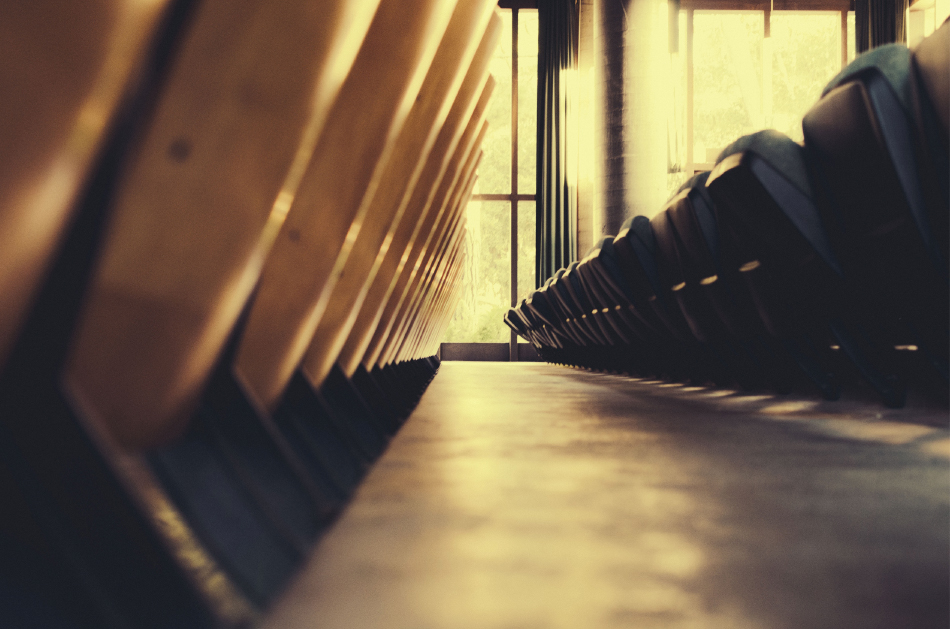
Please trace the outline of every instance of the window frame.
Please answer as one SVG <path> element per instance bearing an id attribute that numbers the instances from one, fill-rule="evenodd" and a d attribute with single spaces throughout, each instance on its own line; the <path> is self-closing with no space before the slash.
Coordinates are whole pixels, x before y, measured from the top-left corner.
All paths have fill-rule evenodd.
<path id="1" fill-rule="evenodd" d="M 830 12 L 839 12 L 841 29 L 840 48 L 841 70 L 848 64 L 848 14 L 854 11 L 854 0 L 681 0 L 678 10 L 686 12 L 686 61 L 686 155 L 685 172 L 691 175 L 711 169 L 714 164 L 694 161 L 694 75 L 693 56 L 694 14 L 695 10 L 708 11 L 763 11 L 763 38 L 770 37 L 771 11 Z"/>
<path id="2" fill-rule="evenodd" d="M 520 10 L 537 10 L 537 0 L 501 0 L 498 4 L 499 9 L 511 11 L 512 60 L 511 85 L 511 173 L 510 189 L 508 193 L 471 194 L 470 202 L 493 201 L 509 201 L 510 223 L 510 306 L 515 307 L 518 302 L 518 201 L 536 201 L 536 193 L 524 194 L 518 191 L 518 82 L 519 66 L 518 37 L 519 29 L 518 18 Z M 509 348 L 509 360 L 516 363 L 519 359 L 518 338 L 514 331 L 510 329 Z"/>

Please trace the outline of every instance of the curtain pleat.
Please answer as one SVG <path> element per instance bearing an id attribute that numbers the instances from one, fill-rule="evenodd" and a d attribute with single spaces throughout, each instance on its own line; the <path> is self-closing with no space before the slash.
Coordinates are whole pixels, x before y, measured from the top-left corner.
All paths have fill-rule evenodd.
<path id="1" fill-rule="evenodd" d="M 855 40 L 856 50 L 858 54 L 884 44 L 906 41 L 905 22 L 905 12 L 908 7 L 908 0 L 855 0 Z"/>
<path id="2" fill-rule="evenodd" d="M 572 75 L 576 71 L 577 7 L 574 0 L 539 0 L 538 99 L 536 246 L 536 283 L 542 283 L 560 268 L 566 266 L 576 258 L 576 206 L 577 178 L 573 161 L 569 159 L 569 150 L 576 150 L 576 111 Z"/>

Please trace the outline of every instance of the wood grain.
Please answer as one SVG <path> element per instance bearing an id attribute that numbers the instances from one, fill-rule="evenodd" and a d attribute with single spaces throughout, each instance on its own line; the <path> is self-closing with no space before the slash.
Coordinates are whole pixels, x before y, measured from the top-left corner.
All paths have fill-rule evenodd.
<path id="1" fill-rule="evenodd" d="M 492 19 L 451 110 L 431 152 L 425 168 L 415 188 L 403 219 L 397 227 L 388 250 L 372 283 L 352 329 L 337 360 L 346 375 L 352 375 L 360 364 L 395 286 L 395 282 L 405 264 L 405 258 L 421 229 L 421 223 L 430 207 L 429 196 L 436 190 L 467 123 L 481 100 L 487 101 L 493 88 L 486 87 L 493 81 L 488 78 L 488 62 L 500 38 L 501 20 L 496 14 Z M 487 57 L 482 51 L 488 49 Z"/>
<path id="2" fill-rule="evenodd" d="M 419 0 L 409 12 L 400 0 L 383 0 L 348 77 L 332 110 L 297 195 L 265 266 L 236 360 L 235 373 L 261 408 L 272 410 L 303 355 L 366 216 L 366 212 L 401 129 L 415 100 L 457 2 L 453 1 Z"/>
<path id="3" fill-rule="evenodd" d="M 408 296 L 397 319 L 400 323 L 393 327 L 387 345 L 380 360 L 381 364 L 396 362 L 405 358 L 405 350 L 413 341 L 409 339 L 414 333 L 413 327 L 425 325 L 427 303 L 433 293 L 439 291 L 439 271 L 450 255 L 457 235 L 465 222 L 465 210 L 459 205 L 464 189 L 469 181 L 474 180 L 480 156 L 477 145 L 463 167 L 461 175 L 445 203 L 446 209 L 443 213 L 445 220 L 438 228 L 423 260 L 418 264 L 415 276 L 407 290 Z M 483 129 L 487 127 L 487 123 L 483 123 Z"/>
<path id="4" fill-rule="evenodd" d="M 454 304 L 449 305 L 450 295 L 462 271 L 463 243 L 465 238 L 467 218 L 466 211 L 468 200 L 477 177 L 477 168 L 484 154 L 480 152 L 468 175 L 466 183 L 461 188 L 454 201 L 455 207 L 453 214 L 457 217 L 447 236 L 444 249 L 432 271 L 422 285 L 424 294 L 410 323 L 407 327 L 406 338 L 392 359 L 393 363 L 434 354 L 435 349 L 428 355 L 429 339 L 445 319 L 450 319 L 454 311 Z"/>
<path id="5" fill-rule="evenodd" d="M 139 66 L 166 2 L 162 0 L 147 2 L 100 0 L 66 4 L 47 0 L 0 3 L 0 107 L 0 145 L 3 149 L 0 183 L 0 361 L 1 367 L 76 202 L 76 197 L 97 156 L 121 98 Z"/>
<path id="6" fill-rule="evenodd" d="M 333 289 L 326 309 L 322 315 L 301 365 L 312 383 L 319 388 L 329 373 L 355 321 L 372 281 L 384 258 L 428 157 L 483 36 L 494 6 L 491 0 L 460 0 L 422 88 L 396 143 L 395 148 L 343 270 L 342 277 Z M 482 50 L 480 54 L 489 55 L 490 51 Z"/>
<path id="7" fill-rule="evenodd" d="M 407 295 L 402 310 L 396 320 L 400 322 L 394 327 L 380 360 L 380 365 L 400 360 L 400 348 L 406 345 L 412 326 L 425 318 L 419 313 L 425 310 L 427 297 L 437 288 L 437 271 L 454 243 L 465 220 L 465 207 L 460 204 L 469 183 L 474 180 L 481 157 L 480 145 L 487 131 L 488 123 L 485 121 L 470 148 L 468 154 L 444 200 L 441 213 L 445 219 L 434 232 L 426 251 L 417 263 L 406 290 Z"/>
<path id="8" fill-rule="evenodd" d="M 381 304 L 373 325 L 364 331 L 368 338 L 360 343 L 366 348 L 362 354 L 369 354 L 370 348 L 377 349 L 373 344 L 379 336 L 388 333 L 392 315 L 398 304 L 393 301 L 400 299 L 406 280 L 403 275 L 410 272 L 425 243 L 426 238 L 438 218 L 439 205 L 436 201 L 446 179 L 452 176 L 457 154 L 462 151 L 476 129 L 476 121 L 484 118 L 490 96 L 494 89 L 494 78 L 488 78 L 471 114 L 462 127 L 464 131 L 455 143 L 451 153 L 445 153 L 442 159 L 426 166 L 431 169 L 431 179 L 435 183 L 426 190 L 417 187 L 410 205 L 422 208 L 419 221 L 410 233 L 404 233 L 405 239 L 402 245 L 390 250 L 393 255 L 384 263 L 382 276 L 389 279 L 389 283 L 378 286 L 375 281 L 369 292 L 372 297 L 375 290 L 381 291 L 387 298 L 370 302 Z M 358 364 L 365 356 L 354 357 Z"/>
<path id="9" fill-rule="evenodd" d="M 413 247 L 409 253 L 404 271 L 397 280 L 394 296 L 387 305 L 388 316 L 385 312 L 364 361 L 370 365 L 378 362 L 394 324 L 401 323 L 406 307 L 405 301 L 412 296 L 413 284 L 421 266 L 432 254 L 431 245 L 444 227 L 423 230 L 425 237 Z M 474 154 L 473 148 L 479 145 L 486 129 L 482 123 L 487 110 L 482 108 L 480 117 L 473 116 L 472 122 L 459 144 L 458 148 L 447 169 L 447 176 L 443 178 L 433 198 L 433 222 L 438 225 L 444 224 L 448 217 L 446 211 L 451 195 L 463 174 L 465 165 Z"/>
<path id="10" fill-rule="evenodd" d="M 222 346 L 259 275 L 262 262 L 296 192 L 302 172 L 372 18 L 378 0 L 277 0 L 265 3 L 212 0 L 200 4 L 174 62 L 152 120 L 120 186 L 106 244 L 90 291 L 65 379 L 74 397 L 107 427 L 119 445 L 132 448 L 148 447 L 173 437 L 184 425 Z"/>

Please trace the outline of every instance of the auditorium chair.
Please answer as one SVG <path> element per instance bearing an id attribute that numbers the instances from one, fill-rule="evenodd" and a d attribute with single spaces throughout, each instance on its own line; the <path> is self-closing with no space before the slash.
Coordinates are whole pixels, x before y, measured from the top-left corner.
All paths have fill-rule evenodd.
<path id="1" fill-rule="evenodd" d="M 901 405 L 905 394 L 891 365 L 880 356 L 879 348 L 868 342 L 860 324 L 853 294 L 817 208 L 803 149 L 778 131 L 764 131 L 741 138 L 723 151 L 706 184 L 716 204 L 724 249 L 729 252 L 725 269 L 748 288 L 764 327 L 777 339 L 827 397 L 834 397 L 839 386 L 832 346 L 840 348 L 889 405 Z"/>
<path id="2" fill-rule="evenodd" d="M 485 123 L 478 127 L 486 112 L 485 105 L 494 86 L 494 81 L 487 83 L 477 104 L 478 118 L 473 115 L 465 131 L 458 139 L 446 138 L 446 145 L 454 144 L 455 148 L 448 162 L 437 160 L 432 169 L 439 172 L 433 179 L 438 185 L 420 193 L 415 201 L 423 207 L 424 216 L 417 226 L 421 228 L 407 239 L 400 261 L 401 268 L 393 277 L 387 290 L 389 294 L 361 360 L 367 369 L 383 368 L 387 365 L 393 339 L 398 338 L 398 333 L 404 322 L 414 299 L 421 269 L 434 254 L 438 235 L 442 234 L 453 218 L 448 206 L 453 192 L 459 185 L 467 166 L 475 156 L 474 148 L 480 145 L 486 131 Z"/>
<path id="3" fill-rule="evenodd" d="M 677 252 L 686 283 L 683 293 L 692 291 L 690 302 L 681 302 L 686 318 L 717 338 L 716 342 L 734 354 L 752 374 L 751 383 L 752 387 L 766 387 L 781 392 L 789 392 L 799 381 L 794 363 L 788 356 L 783 347 L 769 336 L 756 313 L 755 303 L 742 282 L 738 281 L 731 242 L 721 237 L 715 204 L 705 186 L 709 173 L 701 173 L 683 186 L 682 191 L 670 205 L 668 215 L 676 238 Z"/>
<path id="4" fill-rule="evenodd" d="M 422 240 L 434 227 L 438 211 L 432 211 L 433 200 L 450 164 L 458 164 L 457 152 L 466 150 L 478 140 L 475 134 L 484 118 L 488 101 L 494 89 L 494 80 L 487 74 L 488 62 L 499 35 L 497 21 L 494 17 L 483 37 L 454 101 L 438 134 L 415 186 L 406 189 L 400 202 L 406 206 L 403 219 L 391 226 L 387 235 L 390 247 L 377 255 L 375 276 L 367 280 L 362 304 L 337 357 L 337 369 L 331 370 L 331 375 L 348 377 L 361 391 L 378 400 L 382 392 L 392 404 L 392 422 L 405 417 L 418 398 L 419 389 L 405 384 L 403 375 L 386 366 L 381 367 L 363 359 L 369 343 L 402 271 L 413 250 L 417 256 L 422 247 Z M 312 347 L 303 358 L 303 369 L 295 378 L 303 383 L 309 380 L 304 374 L 310 360 L 316 360 L 318 365 L 325 361 L 320 347 Z M 422 384 L 426 382 L 427 363 L 418 363 L 407 368 L 422 372 Z M 420 241 L 416 246 L 417 235 Z"/>
<path id="5" fill-rule="evenodd" d="M 530 294 L 524 305 L 532 314 L 538 322 L 548 326 L 553 330 L 558 331 L 578 347 L 584 347 L 592 342 L 586 335 L 581 334 L 573 325 L 571 320 L 573 315 L 564 307 L 552 286 L 565 272 L 567 268 L 561 268 L 551 277 L 545 283 L 542 287 Z"/>
<path id="6" fill-rule="evenodd" d="M 594 291 L 600 293 L 600 302 L 607 308 L 613 311 L 634 339 L 629 344 L 628 365 L 640 376 L 658 375 L 665 358 L 661 341 L 663 337 L 658 326 L 633 305 L 634 297 L 624 278 L 614 246 L 614 237 L 604 237 L 589 253 L 579 268 L 588 276 L 588 283 Z"/>
<path id="7" fill-rule="evenodd" d="M 518 306 L 508 310 L 503 318 L 504 322 L 518 335 L 529 341 L 535 348 L 543 360 L 550 362 L 559 362 L 554 355 L 557 349 L 563 347 L 563 342 L 550 332 L 550 327 L 541 322 L 536 322 L 531 313 L 526 310 L 526 300 L 522 300 Z"/>
<path id="8" fill-rule="evenodd" d="M 552 301 L 553 296 L 549 288 L 554 279 L 553 277 L 548 279 L 542 287 L 529 294 L 527 298 L 522 301 L 516 311 L 520 318 L 537 336 L 539 343 L 546 347 L 564 350 L 553 354 L 559 357 L 558 362 L 566 363 L 570 361 L 570 355 L 585 345 L 584 341 L 578 338 L 573 331 L 565 326 L 566 318 L 556 307 L 556 302 Z"/>
<path id="9" fill-rule="evenodd" d="M 555 281 L 557 274 L 550 278 L 539 288 L 531 292 L 519 307 L 519 312 L 523 311 L 524 316 L 533 322 L 536 329 L 546 325 L 551 330 L 555 330 L 562 336 L 573 343 L 580 345 L 585 344 L 573 332 L 565 327 L 566 315 L 556 308 L 558 302 L 552 301 L 553 295 L 550 291 L 550 285 Z M 564 269 L 559 270 L 562 274 Z"/>
<path id="10" fill-rule="evenodd" d="M 607 293 L 595 275 L 590 271 L 591 257 L 599 245 L 595 245 L 578 263 L 573 272 L 574 276 L 581 288 L 585 301 L 592 307 L 588 315 L 597 325 L 602 332 L 606 343 L 602 352 L 604 363 L 610 371 L 630 372 L 635 370 L 634 366 L 636 358 L 640 356 L 635 345 L 641 341 L 635 332 L 617 311 L 619 307 L 616 300 Z"/>
<path id="11" fill-rule="evenodd" d="M 886 355 L 895 347 L 916 346 L 945 380 L 948 376 L 947 366 L 950 317 L 950 282 L 947 258 L 942 249 L 944 218 L 933 222 L 930 216 L 947 214 L 947 206 L 927 208 L 927 202 L 939 201 L 939 195 L 926 194 L 921 175 L 930 172 L 936 163 L 920 164 L 934 146 L 920 147 L 923 134 L 915 129 L 918 123 L 913 114 L 915 100 L 926 113 L 930 98 L 920 87 L 910 51 L 903 45 L 881 46 L 857 58 L 825 88 L 822 97 L 803 119 L 807 162 L 810 166 L 821 217 L 844 274 L 853 292 L 862 327 L 871 341 Z"/>
<path id="12" fill-rule="evenodd" d="M 260 534 L 238 544 L 226 536 L 227 548 L 217 539 L 225 522 L 220 516 L 228 505 L 216 505 L 195 481 L 198 471 L 206 470 L 206 458 L 195 452 L 195 441 L 206 436 L 191 432 L 150 457 L 166 485 L 172 488 L 208 544 L 219 546 L 218 552 L 238 551 L 230 571 L 242 577 L 241 584 L 259 605 L 270 601 L 302 559 L 314 539 L 327 525 L 352 487 L 335 483 L 333 473 L 313 458 L 302 457 L 271 417 L 270 387 L 302 353 L 293 354 L 297 335 L 307 335 L 306 320 L 322 287 L 331 282 L 331 270 L 344 245 L 343 240 L 360 205 L 366 186 L 384 164 L 448 23 L 452 7 L 435 3 L 421 4 L 411 18 L 395 4 L 382 1 L 334 105 L 326 115 L 325 128 L 316 141 L 312 158 L 301 168 L 298 191 L 283 210 L 286 218 L 276 229 L 276 239 L 264 263 L 256 290 L 229 356 L 211 389 L 199 414 L 213 438 L 226 444 L 223 449 L 232 476 L 237 476 L 285 547 L 286 561 L 269 572 L 264 569 L 280 556 L 272 547 L 250 554 L 251 544 L 265 538 Z M 367 416 L 347 408 L 313 417 L 313 421 L 330 422 L 354 460 L 364 470 L 381 452 L 387 440 Z M 375 107 L 359 107 L 370 98 Z M 359 124 L 362 133 L 351 132 Z"/>
<path id="13" fill-rule="evenodd" d="M 702 384 L 717 379 L 724 383 L 723 377 L 709 351 L 697 341 L 677 304 L 673 301 L 671 288 L 677 284 L 666 286 L 660 273 L 659 253 L 652 221 L 641 215 L 627 220 L 612 242 L 620 270 L 625 279 L 635 310 L 658 332 L 657 339 L 661 346 L 660 354 L 667 357 L 658 368 L 664 370 L 669 378 Z"/>
<path id="14" fill-rule="evenodd" d="M 357 168 L 363 178 L 349 178 L 333 199 L 318 193 L 333 188 L 341 174 L 338 161 L 328 157 L 318 164 L 311 164 L 303 183 L 313 196 L 297 202 L 288 215 L 291 227 L 285 229 L 265 267 L 251 319 L 258 313 L 257 323 L 245 329 L 238 349 L 235 369 L 260 414 L 273 415 L 276 425 L 304 464 L 316 474 L 322 471 L 335 490 L 338 501 L 350 495 L 371 461 L 380 454 L 393 431 L 391 418 L 372 408 L 347 378 L 337 378 L 329 387 L 322 387 L 325 378 L 317 380 L 296 372 L 322 313 L 333 298 L 332 274 L 339 274 L 349 256 L 344 242 L 326 243 L 322 217 L 326 213 L 339 213 L 337 204 L 352 204 L 350 234 L 358 234 L 356 221 L 375 230 L 378 221 L 388 225 L 388 219 L 368 214 L 375 195 L 360 188 L 361 182 L 371 189 L 370 179 L 384 178 L 390 169 L 398 167 L 399 150 L 414 134 L 430 132 L 426 125 L 437 125 L 418 94 L 428 97 L 441 89 L 439 81 L 453 81 L 464 69 L 452 54 L 437 57 L 420 89 L 418 60 L 395 85 L 399 96 L 388 109 L 380 111 L 376 124 L 389 129 L 390 157 L 371 151 L 378 129 L 368 128 L 362 147 L 345 130 L 373 121 L 355 105 L 385 86 L 374 78 L 387 71 L 389 80 L 397 80 L 376 55 L 365 57 L 366 68 L 354 68 L 354 76 L 362 77 L 335 111 L 338 133 L 332 138 L 336 145 L 321 144 L 317 147 L 328 155 L 346 148 L 360 156 Z M 487 13 L 482 5 L 468 1 L 458 7 L 441 40 L 464 48 L 463 41 L 480 39 L 486 21 L 469 25 L 472 10 Z M 284 276 L 304 257 L 311 260 L 294 274 L 309 267 L 319 281 L 302 274 L 290 281 Z M 298 242 L 309 232 L 322 246 L 299 248 Z M 415 54 L 431 59 L 434 51 L 416 45 Z M 275 328 L 285 335 L 282 344 L 274 345 Z M 340 249 L 336 261 L 320 258 Z M 287 397 L 285 408 L 278 410 L 285 393 Z M 296 338 L 288 338 L 287 332 L 296 329 Z M 396 49 L 379 48 L 387 56 Z"/>
<path id="15" fill-rule="evenodd" d="M 72 448 L 57 457 L 55 441 L 35 446 L 36 471 L 72 523 L 66 533 L 58 532 L 88 580 L 109 593 L 117 614 L 144 615 L 134 625 L 168 622 L 168 614 L 199 613 L 191 602 L 173 605 L 155 600 L 153 589 L 183 589 L 171 557 L 161 558 L 167 544 L 193 543 L 195 538 L 165 540 L 153 519 L 161 501 L 135 504 L 142 496 L 125 492 L 126 477 L 110 478 L 115 456 L 135 472 L 137 489 L 153 498 L 160 493 L 147 470 L 132 463 L 131 455 L 159 448 L 186 425 L 216 357 L 253 286 L 259 260 L 271 245 L 268 233 L 283 217 L 272 206 L 296 190 L 291 173 L 306 160 L 376 8 L 376 3 L 285 2 L 236 13 L 228 3 L 207 2 L 189 12 L 179 5 L 165 17 L 166 30 L 136 106 L 137 128 L 125 131 L 128 145 L 100 159 L 95 194 L 74 225 L 43 291 L 47 292 L 34 307 L 4 385 L 4 405 L 12 405 L 10 426 L 18 432 L 52 422 Z M 164 574 L 134 569 L 137 561 L 169 566 Z M 288 556 L 284 546 L 259 568 L 262 573 Z M 215 446 L 206 461 L 221 470 L 223 451 Z M 261 518 L 254 504 L 244 501 L 250 519 Z M 87 481 L 68 488 L 64 473 Z M 71 336 L 59 348 L 48 347 L 56 336 Z M 220 495 L 241 483 L 228 478 Z M 206 579 L 193 574 L 209 596 Z M 260 539 L 274 541 L 268 530 Z"/>
<path id="16" fill-rule="evenodd" d="M 762 372 L 733 341 L 704 297 L 702 283 L 716 274 L 703 275 L 701 265 L 686 266 L 683 260 L 691 257 L 672 218 L 674 214 L 687 213 L 691 210 L 687 190 L 674 197 L 661 212 L 654 216 L 650 221 L 656 241 L 656 258 L 661 287 L 672 306 L 678 308 L 698 346 L 712 358 L 714 372 L 720 384 L 730 384 L 737 383 L 744 388 L 755 388 L 764 384 L 756 377 Z M 692 251 L 692 258 L 700 254 L 696 251 Z"/>
<path id="17" fill-rule="evenodd" d="M 346 403 L 345 415 L 362 414 L 369 418 L 379 416 L 383 406 L 388 404 L 391 412 L 382 412 L 382 429 L 390 434 L 407 415 L 421 393 L 420 383 L 424 386 L 433 374 L 431 366 L 419 356 L 405 362 L 408 368 L 421 373 L 421 380 L 413 386 L 408 386 L 403 374 L 378 371 L 371 376 L 364 369 L 361 390 L 348 380 L 342 369 L 334 368 L 319 378 L 322 354 L 313 355 L 321 349 L 313 346 L 304 358 L 297 378 L 299 391 L 305 383 L 312 391 L 321 386 L 337 393 L 342 390 L 349 393 L 348 400 L 341 400 L 336 396 L 338 403 Z M 485 84 L 475 109 L 468 107 L 475 104 L 473 90 L 467 89 L 460 94 L 450 113 L 440 138 L 456 134 L 460 129 L 458 117 L 452 114 L 472 113 L 463 142 L 456 147 L 457 159 L 452 164 L 461 167 L 461 152 L 472 153 L 480 145 L 484 132 L 484 123 L 479 135 L 473 137 L 472 133 L 483 120 L 487 99 L 493 87 L 493 82 L 483 83 L 487 66 L 486 59 L 491 54 L 489 48 L 484 57 L 480 55 L 470 69 L 469 77 L 463 85 L 467 88 Z M 298 394 L 277 410 L 281 416 L 300 416 L 294 409 L 301 402 Z M 437 144 L 428 161 L 434 163 L 441 162 L 446 143 Z M 493 46 L 497 36 L 497 26 L 494 20 L 490 31 L 485 31 L 488 45 Z M 311 375 L 307 362 L 316 359 L 315 375 Z M 410 217 L 418 217 L 418 207 L 406 211 Z M 420 226 L 428 230 L 436 229 L 438 225 L 430 223 Z M 409 330 L 405 329 L 397 339 L 403 342 Z M 367 307 L 376 307 L 375 303 L 364 301 Z"/>
<path id="18" fill-rule="evenodd" d="M 484 67 L 473 65 L 437 138 L 418 183 L 413 190 L 407 206 L 407 217 L 400 222 L 393 233 L 390 245 L 370 286 L 359 313 L 338 358 L 338 362 L 345 375 L 352 375 L 361 369 L 384 378 L 390 377 L 391 370 L 377 364 L 378 348 L 391 328 L 393 317 L 408 281 L 408 276 L 438 216 L 439 208 L 434 207 L 436 195 L 444 196 L 443 180 L 453 178 L 466 145 L 474 140 L 494 88 L 494 80 L 490 77 L 479 80 L 485 71 Z"/>
<path id="19" fill-rule="evenodd" d="M 0 171 L 0 296 L 0 367 L 5 361 L 65 233 L 79 209 L 100 156 L 128 136 L 132 122 L 130 118 L 136 99 L 144 99 L 145 82 L 157 73 L 163 60 L 160 50 L 176 33 L 171 3 L 98 2 L 64 8 L 55 3 L 39 1 L 30 3 L 8 3 L 0 9 L 0 21 L 4 26 L 0 82 L 6 95 L 17 95 L 0 102 L 0 140 L 7 156 Z M 48 16 L 59 13 L 54 21 Z"/>
<path id="20" fill-rule="evenodd" d="M 485 121 L 474 143 L 468 148 L 468 156 L 462 161 L 450 187 L 443 187 L 445 194 L 440 201 L 440 193 L 435 196 L 441 218 L 431 232 L 423 252 L 410 275 L 405 299 L 380 356 L 380 364 L 392 364 L 404 359 L 406 354 L 413 351 L 412 346 L 420 340 L 408 331 L 424 312 L 433 306 L 434 292 L 439 289 L 439 275 L 444 266 L 455 254 L 460 245 L 466 217 L 465 211 L 468 197 L 477 177 L 476 172 L 482 156 L 480 145 L 488 128 Z"/>
<path id="21" fill-rule="evenodd" d="M 149 87 L 168 63 L 167 46 L 176 39 L 179 29 L 172 3 L 94 2 L 69 5 L 40 1 L 28 3 L 5 3 L 0 9 L 0 86 L 7 97 L 0 100 L 0 138 L 5 156 L 0 167 L 0 494 L 5 509 L 0 539 L 0 585 L 6 590 L 4 621 L 14 626 L 69 626 L 69 620 L 91 626 L 105 621 L 87 592 L 73 586 L 84 556 L 74 554 L 78 535 L 71 535 L 70 517 L 75 522 L 78 515 L 56 500 L 71 499 L 56 470 L 43 469 L 46 457 L 57 467 L 77 448 L 84 454 L 97 451 L 91 444 L 54 444 L 52 452 L 44 450 L 44 440 L 60 434 L 67 439 L 80 428 L 62 425 L 56 416 L 26 411 L 36 399 L 45 397 L 59 373 L 70 331 L 60 326 L 71 325 L 78 307 L 78 283 L 88 272 L 88 257 L 81 242 L 72 256 L 62 254 L 64 243 L 78 241 L 77 225 L 97 232 L 102 212 L 100 199 L 132 145 L 132 134 L 141 123 L 138 108 L 149 99 Z M 188 610 L 201 608 L 192 588 L 176 585 L 168 589 L 169 598 Z M 156 557 L 156 572 L 176 584 L 185 582 L 177 566 L 143 547 L 143 554 Z M 111 567 L 107 558 L 90 570 L 107 577 Z M 177 618 L 177 610 L 154 609 L 157 618 Z M 130 589 L 141 595 L 140 582 Z M 44 321 L 33 315 L 42 310 Z"/>
<path id="22" fill-rule="evenodd" d="M 578 261 L 555 274 L 504 317 L 510 328 L 534 344 L 544 359 L 602 369 L 628 369 L 639 375 L 787 392 L 801 385 L 814 386 L 826 399 L 837 399 L 843 383 L 862 377 L 890 407 L 903 406 L 908 380 L 928 391 L 947 391 L 950 336 L 950 274 L 947 267 L 950 163 L 948 148 L 950 25 L 946 22 L 912 51 L 898 45 L 880 47 L 859 57 L 832 81 L 803 121 L 804 147 L 774 131 L 762 131 L 739 139 L 721 153 L 712 172 L 691 177 L 652 220 L 639 216 L 628 220 L 615 238 L 605 237 Z"/>
<path id="23" fill-rule="evenodd" d="M 475 140 L 467 149 L 468 155 L 460 164 L 451 187 L 444 188 L 446 193 L 440 202 L 438 192 L 435 200 L 441 207 L 439 213 L 442 218 L 431 231 L 423 252 L 409 277 L 406 298 L 380 354 L 379 365 L 393 364 L 406 359 L 414 350 L 413 345 L 419 341 L 410 330 L 424 312 L 432 306 L 433 292 L 439 288 L 437 281 L 440 269 L 451 259 L 460 245 L 467 201 L 475 182 L 477 169 L 482 157 L 480 146 L 487 131 L 487 120 Z"/>
<path id="24" fill-rule="evenodd" d="M 570 330 L 586 349 L 586 353 L 592 356 L 597 354 L 596 348 L 602 346 L 603 342 L 595 334 L 582 316 L 584 312 L 576 303 L 568 291 L 565 278 L 569 268 L 564 268 L 559 270 L 552 279 L 551 283 L 547 290 L 547 294 L 560 313 L 564 326 Z"/>
<path id="25" fill-rule="evenodd" d="M 427 159 L 464 79 L 477 83 L 481 81 L 501 30 L 500 18 L 493 16 L 493 3 L 482 0 L 460 1 L 417 99 L 401 132 L 392 155 L 366 211 L 366 217 L 341 272 L 341 279 L 332 290 L 325 310 L 320 318 L 302 362 L 302 367 L 311 383 L 318 389 L 332 370 L 388 248 L 426 163 Z M 371 381 L 364 378 L 360 381 L 369 387 Z M 489 18 L 493 18 L 491 28 L 486 30 Z M 467 74 L 470 65 L 476 70 Z"/>
<path id="26" fill-rule="evenodd" d="M 348 251 L 371 204 L 369 199 L 399 141 L 431 146 L 439 128 L 457 139 L 471 114 L 485 76 L 461 82 L 474 54 L 490 58 L 494 39 L 479 47 L 492 8 L 483 0 L 463 0 L 448 32 L 455 4 L 426 0 L 409 11 L 393 0 L 285 0 L 236 10 L 227 2 L 126 5 L 120 2 L 93 4 L 51 27 L 42 18 L 45 7 L 0 10 L 23 41 L 10 54 L 24 69 L 0 68 L 0 86 L 22 92 L 29 107 L 5 103 L 5 118 L 31 136 L 18 164 L 5 164 L 0 177 L 0 239 L 17 239 L 16 266 L 0 265 L 0 286 L 12 297 L 0 314 L 0 485 L 8 510 L 0 539 L 5 565 L 2 578 L 35 575 L 13 585 L 27 594 L 13 616 L 53 619 L 45 626 L 200 627 L 254 623 L 291 576 L 392 432 L 379 416 L 303 417 L 333 444 L 336 459 L 320 459 L 327 450 L 300 448 L 271 414 L 284 391 L 270 388 L 288 362 L 299 361 L 310 339 L 294 344 L 301 300 L 286 288 L 308 283 L 312 302 L 326 301 Z M 444 324 L 459 286 L 457 233 L 429 279 L 437 282 L 401 339 L 399 378 L 416 386 L 435 372 L 433 336 Z M 260 338 L 279 356 L 275 366 L 254 371 L 239 360 L 246 341 Z M 55 99 L 30 84 L 28 74 L 63 77 Z M 453 200 L 466 202 L 474 174 L 466 171 L 465 187 Z M 464 112 L 444 117 L 456 91 Z M 427 82 L 433 57 L 444 38 L 443 54 Z M 365 431 L 360 419 L 377 422 L 375 433 Z M 33 207 L 30 226 L 17 212 Z M 423 88 L 426 105 L 413 106 Z M 416 126 L 401 137 L 407 119 Z"/>

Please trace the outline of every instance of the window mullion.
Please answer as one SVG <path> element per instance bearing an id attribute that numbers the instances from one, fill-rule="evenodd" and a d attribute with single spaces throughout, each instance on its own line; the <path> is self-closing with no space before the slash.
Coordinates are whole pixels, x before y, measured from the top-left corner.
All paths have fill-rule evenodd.
<path id="1" fill-rule="evenodd" d="M 510 263 L 511 267 L 510 278 L 510 304 L 513 308 L 517 304 L 518 294 L 518 208 L 517 200 L 518 188 L 518 40 L 518 22 L 519 12 L 518 8 L 512 8 L 512 54 L 511 115 L 511 160 L 510 243 Z M 510 361 L 514 362 L 518 360 L 517 349 L 517 336 L 513 330 L 510 332 L 509 357 Z"/>

